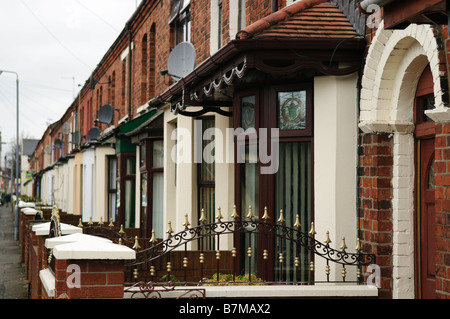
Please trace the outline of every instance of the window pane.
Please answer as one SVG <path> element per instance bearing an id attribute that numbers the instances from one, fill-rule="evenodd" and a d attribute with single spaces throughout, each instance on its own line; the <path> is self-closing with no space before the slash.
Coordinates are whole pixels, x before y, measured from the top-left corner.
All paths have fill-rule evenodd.
<path id="1" fill-rule="evenodd" d="M 215 171 L 215 164 L 213 160 L 213 156 L 215 156 L 215 135 L 211 135 L 211 139 L 202 139 L 202 163 L 200 169 L 200 178 L 201 182 L 210 181 L 214 181 Z M 205 131 L 208 129 L 213 129 L 215 124 L 214 119 L 202 119 L 202 136 L 204 136 Z"/>
<path id="2" fill-rule="evenodd" d="M 430 189 L 434 189 L 435 187 L 435 170 L 434 172 L 435 165 L 435 161 L 433 158 L 432 164 L 430 166 L 428 174 L 428 179 L 427 188 Z"/>
<path id="3" fill-rule="evenodd" d="M 284 216 L 286 220 L 286 226 L 291 227 L 295 224 L 298 213 L 302 231 L 307 230 L 311 221 L 310 218 L 311 196 L 311 146 L 309 142 L 301 143 L 280 143 L 279 148 L 279 154 L 280 158 L 279 169 L 275 177 L 275 208 L 274 217 L 278 220 L 280 209 L 283 209 Z M 289 241 L 283 242 L 283 251 L 280 251 L 279 241 L 275 241 L 275 248 L 276 252 L 274 256 L 278 257 L 279 253 L 283 252 L 286 261 L 283 265 L 283 268 L 286 272 L 287 280 L 293 280 L 295 279 L 303 281 L 308 280 L 309 268 L 308 252 L 302 247 L 297 247 L 297 252 L 295 245 Z M 295 257 L 299 257 L 301 262 L 299 273 L 294 266 L 294 261 Z M 279 267 L 279 263 L 275 261 L 276 268 Z M 279 272 L 277 268 L 275 272 L 278 276 Z"/>
<path id="4" fill-rule="evenodd" d="M 163 167 L 164 154 L 163 147 L 163 140 L 156 140 L 154 141 L 153 142 L 153 167 Z"/>
<path id="5" fill-rule="evenodd" d="M 139 153 L 140 157 L 140 167 L 145 167 L 146 165 L 146 144 L 144 141 L 144 143 L 140 145 Z"/>
<path id="6" fill-rule="evenodd" d="M 245 155 L 245 163 L 241 164 L 241 179 L 240 177 L 241 185 L 241 209 L 240 216 L 247 216 L 249 210 L 249 206 L 252 206 L 252 211 L 255 216 L 258 216 L 259 208 L 259 168 L 257 159 L 254 158 L 255 155 L 250 146 L 246 144 Z M 256 234 L 247 234 L 244 239 L 245 250 L 250 246 L 250 241 L 251 239 L 253 252 L 251 259 L 251 273 L 257 273 L 258 248 Z M 249 271 L 249 262 L 248 258 L 245 258 L 245 270 L 247 274 Z"/>
<path id="7" fill-rule="evenodd" d="M 116 157 L 110 157 L 109 160 L 109 190 L 116 189 L 116 181 L 117 165 L 117 161 Z"/>
<path id="8" fill-rule="evenodd" d="M 135 174 L 136 168 L 136 159 L 134 157 L 130 157 L 126 159 L 126 173 L 127 175 L 131 175 Z"/>
<path id="9" fill-rule="evenodd" d="M 306 128 L 306 90 L 300 91 L 278 92 L 278 125 L 281 130 L 304 129 Z"/>
<path id="10" fill-rule="evenodd" d="M 126 180 L 125 183 L 125 227 L 130 228 L 134 228 L 135 226 L 135 180 Z"/>
<path id="11" fill-rule="evenodd" d="M 246 96 L 248 97 L 243 97 L 241 100 L 241 125 L 244 130 L 248 129 L 249 128 L 255 128 L 255 96 Z"/>
<path id="12" fill-rule="evenodd" d="M 162 171 L 157 173 L 153 173 L 153 178 L 152 201 L 152 229 L 155 230 L 155 236 L 158 238 L 163 238 L 164 233 L 163 222 L 163 175 Z"/>
<path id="13" fill-rule="evenodd" d="M 116 202 L 116 193 L 109 193 L 108 196 L 108 205 L 109 209 L 108 214 L 108 219 L 112 219 L 114 223 L 115 222 Z"/>

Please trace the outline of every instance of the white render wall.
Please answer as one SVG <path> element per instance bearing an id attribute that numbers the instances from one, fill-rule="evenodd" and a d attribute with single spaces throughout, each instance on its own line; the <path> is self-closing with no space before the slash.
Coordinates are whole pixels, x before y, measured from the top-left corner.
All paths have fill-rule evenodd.
<path id="1" fill-rule="evenodd" d="M 356 222 L 357 212 L 356 204 L 357 196 L 357 73 L 351 75 L 338 77 L 334 76 L 323 76 L 314 78 L 314 215 L 316 234 L 315 239 L 324 242 L 328 230 L 331 241 L 330 247 L 340 250 L 343 236 L 348 249 L 346 251 L 351 253 L 355 252 L 357 236 L 357 226 Z M 316 280 L 326 280 L 325 271 L 325 259 L 316 257 Z M 342 280 L 340 270 L 341 266 L 331 263 L 331 276 L 335 276 L 334 280 Z M 353 266 L 347 268 L 349 278 L 354 278 L 356 272 Z M 309 232 L 309 228 L 302 230 Z"/>

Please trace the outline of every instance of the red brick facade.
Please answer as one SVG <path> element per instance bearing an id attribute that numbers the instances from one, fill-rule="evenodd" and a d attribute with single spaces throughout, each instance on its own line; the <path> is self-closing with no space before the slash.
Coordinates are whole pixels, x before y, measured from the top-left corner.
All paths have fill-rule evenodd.
<path id="1" fill-rule="evenodd" d="M 359 155 L 359 188 L 358 209 L 360 237 L 363 251 L 376 254 L 377 264 L 381 269 L 381 282 L 380 297 L 388 298 L 392 298 L 392 232 L 393 228 L 391 200 L 392 194 L 392 189 L 391 185 L 393 160 L 392 151 L 392 138 L 387 134 L 361 134 L 360 138 Z"/>
<path id="2" fill-rule="evenodd" d="M 449 298 L 450 294 L 450 122 L 443 124 L 436 124 L 435 157 L 435 180 L 436 186 L 435 191 L 435 195 L 436 247 L 436 293 L 438 298 Z"/>

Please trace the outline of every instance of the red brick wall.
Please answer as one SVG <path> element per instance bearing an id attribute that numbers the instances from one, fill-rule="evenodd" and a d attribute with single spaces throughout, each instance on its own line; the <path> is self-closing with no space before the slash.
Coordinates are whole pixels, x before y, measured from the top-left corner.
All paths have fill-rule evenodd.
<path id="1" fill-rule="evenodd" d="M 72 299 L 87 298 L 91 299 L 98 298 L 123 298 L 124 292 L 124 261 L 111 261 L 87 260 L 81 261 L 77 260 L 73 261 L 69 260 L 55 260 L 55 298 L 68 298 Z M 72 263 L 80 266 L 80 286 L 71 288 L 67 287 L 67 277 L 72 274 L 66 270 Z"/>
<path id="2" fill-rule="evenodd" d="M 392 207 L 391 203 L 392 189 L 391 184 L 393 159 L 392 152 L 393 142 L 388 133 L 382 134 L 361 134 L 360 137 L 358 177 L 359 177 L 358 201 L 359 231 L 363 252 L 368 253 L 374 253 L 376 256 L 376 263 L 381 269 L 381 281 L 380 298 L 392 298 L 392 232 L 393 228 L 392 219 Z"/>
<path id="3" fill-rule="evenodd" d="M 435 159 L 435 201 L 436 227 L 435 231 L 436 237 L 436 292 L 437 298 L 450 298 L 450 123 L 441 124 L 437 122 L 436 126 Z"/>

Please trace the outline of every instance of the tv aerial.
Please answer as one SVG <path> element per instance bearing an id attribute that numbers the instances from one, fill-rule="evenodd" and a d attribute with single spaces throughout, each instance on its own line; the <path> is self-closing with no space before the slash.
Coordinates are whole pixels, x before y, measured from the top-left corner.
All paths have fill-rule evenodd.
<path id="1" fill-rule="evenodd" d="M 180 79 L 184 77 L 190 73 L 195 67 L 196 58 L 196 54 L 194 46 L 189 42 L 181 42 L 172 50 L 169 56 L 167 63 L 167 70 L 161 70 L 161 74 L 163 75 L 167 74 L 175 78 Z"/>

